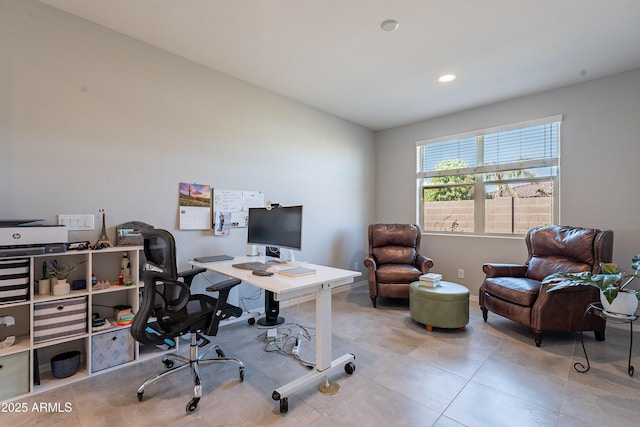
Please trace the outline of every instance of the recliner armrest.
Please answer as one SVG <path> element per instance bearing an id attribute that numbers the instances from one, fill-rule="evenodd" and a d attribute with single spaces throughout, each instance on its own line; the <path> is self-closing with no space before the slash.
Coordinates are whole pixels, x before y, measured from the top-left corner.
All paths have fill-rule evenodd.
<path id="1" fill-rule="evenodd" d="M 521 264 L 508 264 L 488 263 L 484 263 L 483 266 L 483 271 L 487 277 L 525 277 L 528 269 L 527 265 Z"/>
<path id="2" fill-rule="evenodd" d="M 433 260 L 430 258 L 422 255 L 418 255 L 416 258 L 415 265 L 423 274 L 427 274 L 434 264 Z"/>
<path id="3" fill-rule="evenodd" d="M 373 257 L 372 256 L 368 256 L 366 257 L 365 257 L 363 262 L 365 266 L 366 267 L 371 270 L 376 270 L 377 266 L 375 261 Z"/>

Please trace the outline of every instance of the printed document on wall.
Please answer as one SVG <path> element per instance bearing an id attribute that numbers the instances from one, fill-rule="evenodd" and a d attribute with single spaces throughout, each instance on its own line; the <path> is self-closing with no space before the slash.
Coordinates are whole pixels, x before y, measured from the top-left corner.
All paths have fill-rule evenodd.
<path id="1" fill-rule="evenodd" d="M 211 186 L 206 184 L 184 183 L 179 183 L 179 222 L 181 230 L 207 230 L 211 228 Z"/>

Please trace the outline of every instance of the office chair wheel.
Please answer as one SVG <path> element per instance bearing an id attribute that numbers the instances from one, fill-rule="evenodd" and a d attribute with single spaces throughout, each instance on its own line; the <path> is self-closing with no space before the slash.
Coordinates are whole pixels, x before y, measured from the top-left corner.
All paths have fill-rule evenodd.
<path id="1" fill-rule="evenodd" d="M 143 397 L 144 392 L 143 394 L 143 392 L 139 392 L 138 391 L 137 396 L 138 401 L 142 401 Z"/>
<path id="2" fill-rule="evenodd" d="M 240 382 L 243 382 L 244 378 L 244 367 L 240 367 L 239 370 L 239 374 Z"/>
<path id="3" fill-rule="evenodd" d="M 253 317 L 248 319 L 248 324 L 250 325 L 254 325 L 256 323 L 256 319 Z"/>
<path id="4" fill-rule="evenodd" d="M 186 407 L 186 411 L 189 415 L 190 414 L 196 411 L 197 409 L 200 398 L 192 398 L 188 403 Z"/>
<path id="5" fill-rule="evenodd" d="M 165 357 L 162 358 L 162 363 L 164 364 L 167 369 L 171 369 L 174 365 L 175 362 L 172 360 Z"/>
<path id="6" fill-rule="evenodd" d="M 285 397 L 281 399 L 280 400 L 280 413 L 284 413 L 288 412 L 288 399 L 289 398 Z"/>
<path id="7" fill-rule="evenodd" d="M 352 362 L 348 362 L 344 367 L 345 372 L 350 375 L 353 374 L 356 368 L 354 363 Z"/>
<path id="8" fill-rule="evenodd" d="M 225 357 L 225 355 L 223 351 L 220 347 L 216 345 L 215 348 L 216 353 L 220 359 Z"/>

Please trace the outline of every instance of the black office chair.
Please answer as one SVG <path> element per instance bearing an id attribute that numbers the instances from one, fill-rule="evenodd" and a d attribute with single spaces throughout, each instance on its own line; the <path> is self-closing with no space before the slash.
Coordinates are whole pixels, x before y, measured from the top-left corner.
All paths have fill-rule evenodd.
<path id="1" fill-rule="evenodd" d="M 211 345 L 200 356 L 197 351 L 211 342 L 205 336 L 215 336 L 218 330 L 219 322 L 232 316 L 237 317 L 242 315 L 242 309 L 227 303 L 229 291 L 241 281 L 233 279 L 224 280 L 206 288 L 208 292 L 218 292 L 218 298 L 203 294 L 191 294 L 190 289 L 191 283 L 196 275 L 206 271 L 205 269 L 193 269 L 178 273 L 176 263 L 175 239 L 168 231 L 159 229 L 143 231 L 144 245 L 144 252 L 146 260 L 142 274 L 144 289 L 141 306 L 135 316 L 131 329 L 132 336 L 141 343 L 150 345 L 174 347 L 176 337 L 191 333 L 190 353 L 188 358 L 175 354 L 165 354 L 161 360 L 168 369 L 150 377 L 138 388 L 137 397 L 141 401 L 146 387 L 155 381 L 175 372 L 191 367 L 194 384 L 193 398 L 187 403 L 186 410 L 188 414 L 194 412 L 202 395 L 202 386 L 198 368 L 199 364 L 231 362 L 238 364 L 240 381 L 244 380 L 244 365 L 240 360 L 226 357 L 220 347 Z M 205 354 L 214 348 L 218 357 L 211 359 L 204 359 Z M 179 365 L 174 367 L 175 362 L 183 362 Z"/>

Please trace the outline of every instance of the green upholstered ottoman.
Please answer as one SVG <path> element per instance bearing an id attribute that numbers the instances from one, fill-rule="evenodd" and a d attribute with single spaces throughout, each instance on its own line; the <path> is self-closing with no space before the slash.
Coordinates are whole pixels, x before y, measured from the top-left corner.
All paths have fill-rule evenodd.
<path id="1" fill-rule="evenodd" d="M 432 327 L 449 328 L 458 328 L 464 330 L 469 320 L 469 290 L 464 286 L 455 283 L 444 281 L 440 281 L 440 286 L 432 288 L 428 287 L 420 286 L 418 281 L 409 284 L 409 295 L 410 315 L 412 319 L 420 323 L 425 324 L 428 331 L 432 331 Z"/>

